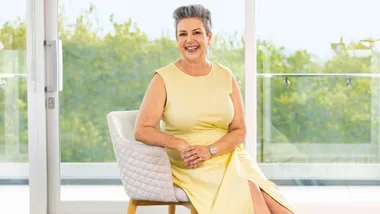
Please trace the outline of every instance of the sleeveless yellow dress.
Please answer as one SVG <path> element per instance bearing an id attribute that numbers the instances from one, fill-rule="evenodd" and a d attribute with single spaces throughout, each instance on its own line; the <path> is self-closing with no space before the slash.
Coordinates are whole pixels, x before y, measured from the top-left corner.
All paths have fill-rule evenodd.
<path id="1" fill-rule="evenodd" d="M 217 63 L 212 63 L 212 70 L 205 76 L 196 77 L 186 74 L 179 69 L 172 63 L 155 71 L 153 75 L 158 73 L 163 78 L 166 88 L 167 98 L 161 123 L 163 132 L 185 140 L 192 145 L 208 145 L 215 142 L 228 133 L 228 126 L 233 118 L 234 110 L 231 98 L 233 73 L 227 68 Z M 275 184 L 268 180 L 263 174 L 245 150 L 242 143 L 233 151 L 221 156 L 216 156 L 203 162 L 199 168 L 191 169 L 184 166 L 180 152 L 166 148 L 170 160 L 174 184 L 182 188 L 187 194 L 199 214 L 254 214 L 248 183 L 248 179 L 252 180 L 264 191 L 277 201 L 295 213 L 294 209 L 280 193 Z"/>

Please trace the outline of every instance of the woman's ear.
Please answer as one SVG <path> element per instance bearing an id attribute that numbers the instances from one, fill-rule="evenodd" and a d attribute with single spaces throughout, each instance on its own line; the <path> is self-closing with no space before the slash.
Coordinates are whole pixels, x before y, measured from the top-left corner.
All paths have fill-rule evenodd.
<path id="1" fill-rule="evenodd" d="M 212 38 L 212 35 L 213 37 L 211 30 L 208 34 L 208 43 L 209 45 Z"/>

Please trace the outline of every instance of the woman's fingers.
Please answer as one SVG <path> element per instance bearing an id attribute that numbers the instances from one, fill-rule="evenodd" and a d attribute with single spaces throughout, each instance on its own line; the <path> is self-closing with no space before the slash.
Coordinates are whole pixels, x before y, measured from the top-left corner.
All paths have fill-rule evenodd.
<path id="1" fill-rule="evenodd" d="M 195 169 L 196 168 L 200 167 L 201 163 L 200 161 L 192 163 L 188 165 L 187 166 L 187 167 Z"/>
<path id="2" fill-rule="evenodd" d="M 182 158 L 185 159 L 192 156 L 197 154 L 197 152 L 194 148 L 193 150 L 190 150 L 182 152 Z"/>
<path id="3" fill-rule="evenodd" d="M 189 163 L 193 165 L 196 164 L 197 164 L 201 162 L 201 158 L 198 158 L 196 159 L 191 162 Z"/>
<path id="4" fill-rule="evenodd" d="M 186 158 L 184 158 L 184 162 L 187 163 L 193 162 L 195 160 L 199 158 L 196 152 L 194 155 L 193 153 L 193 155 Z"/>
<path id="5" fill-rule="evenodd" d="M 194 169 L 200 167 L 201 163 L 199 162 L 193 165 L 193 167 Z"/>
<path id="6" fill-rule="evenodd" d="M 204 146 L 196 145 L 192 146 L 191 146 L 182 151 L 181 155 L 185 165 L 186 166 L 190 168 L 196 168 L 200 167 L 202 161 L 204 161 L 208 159 L 207 157 L 208 155 L 208 148 Z"/>

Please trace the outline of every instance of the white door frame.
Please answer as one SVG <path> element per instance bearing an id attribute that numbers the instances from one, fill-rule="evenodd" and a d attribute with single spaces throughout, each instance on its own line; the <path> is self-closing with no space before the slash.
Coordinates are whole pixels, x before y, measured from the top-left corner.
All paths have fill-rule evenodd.
<path id="1" fill-rule="evenodd" d="M 46 106 L 45 104 L 46 118 L 47 160 L 48 197 L 47 204 L 48 202 L 48 213 L 61 213 L 60 180 L 60 154 L 59 131 L 59 93 L 62 80 L 59 75 L 61 66 L 61 53 L 58 35 L 58 0 L 44 0 L 45 10 L 45 21 L 44 19 L 45 27 L 45 52 L 46 66 L 45 73 L 46 79 L 45 84 L 46 88 L 45 92 Z"/>
<path id="2" fill-rule="evenodd" d="M 256 19 L 255 21 L 256 13 L 256 4 L 255 0 L 245 0 L 245 89 L 245 98 L 246 126 L 247 130 L 246 137 L 246 143 L 245 147 L 250 156 L 253 157 L 253 160 L 257 161 L 257 125 L 256 121 L 257 115 L 257 95 L 256 76 L 257 72 L 256 51 Z"/>
<path id="3" fill-rule="evenodd" d="M 28 99 L 28 145 L 29 167 L 29 179 L 30 201 L 30 214 L 42 214 L 47 213 L 47 170 L 46 139 L 46 129 L 45 96 L 44 92 L 45 80 L 44 72 L 45 68 L 44 51 L 43 43 L 44 39 L 44 0 L 27 0 L 26 32 L 27 34 L 27 79 L 28 85 L 27 89 Z"/>

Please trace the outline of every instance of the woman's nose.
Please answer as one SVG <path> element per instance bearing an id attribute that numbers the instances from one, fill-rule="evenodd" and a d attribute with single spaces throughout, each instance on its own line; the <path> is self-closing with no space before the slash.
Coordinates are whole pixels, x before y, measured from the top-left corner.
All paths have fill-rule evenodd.
<path id="1" fill-rule="evenodd" d="M 187 39 L 187 41 L 192 41 L 193 37 L 193 35 L 192 34 L 188 34 Z"/>

